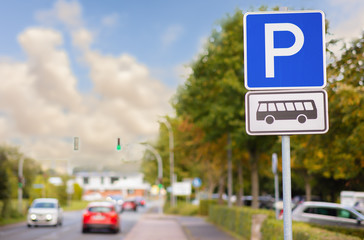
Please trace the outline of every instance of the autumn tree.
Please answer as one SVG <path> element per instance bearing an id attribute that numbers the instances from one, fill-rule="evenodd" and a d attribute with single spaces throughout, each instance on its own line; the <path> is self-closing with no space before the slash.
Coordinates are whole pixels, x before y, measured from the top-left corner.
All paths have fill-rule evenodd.
<path id="1" fill-rule="evenodd" d="M 258 207 L 259 183 L 258 169 L 259 169 L 258 161 L 261 153 L 267 151 L 272 145 L 276 141 L 276 137 L 253 137 L 246 135 L 245 130 L 244 95 L 247 91 L 244 87 L 243 78 L 244 73 L 243 58 L 244 51 L 243 46 L 243 13 L 238 9 L 233 16 L 228 16 L 222 22 L 221 26 L 213 31 L 205 48 L 205 50 L 192 65 L 193 72 L 189 77 L 184 85 L 180 87 L 176 96 L 174 106 L 179 116 L 188 116 L 199 127 L 206 133 L 204 140 L 206 142 L 212 142 L 222 138 L 225 135 L 231 134 L 232 140 L 236 145 L 239 148 L 249 152 L 253 201 L 253 207 Z"/>

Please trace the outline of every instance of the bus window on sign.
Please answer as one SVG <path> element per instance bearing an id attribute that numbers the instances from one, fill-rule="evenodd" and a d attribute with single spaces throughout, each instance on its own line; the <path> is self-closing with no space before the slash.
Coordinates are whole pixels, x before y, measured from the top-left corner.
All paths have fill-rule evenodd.
<path id="1" fill-rule="evenodd" d="M 317 111 L 316 106 L 314 100 L 287 100 L 281 101 L 277 101 L 259 101 L 256 116 L 258 121 L 264 121 L 268 124 L 272 124 L 275 120 L 296 120 L 300 123 L 305 123 L 307 119 L 317 119 Z"/>

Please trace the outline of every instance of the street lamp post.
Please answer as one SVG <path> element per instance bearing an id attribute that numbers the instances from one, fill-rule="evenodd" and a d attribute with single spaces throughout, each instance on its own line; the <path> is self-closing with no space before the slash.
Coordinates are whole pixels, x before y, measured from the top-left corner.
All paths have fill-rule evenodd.
<path id="1" fill-rule="evenodd" d="M 165 119 L 164 118 L 161 122 L 165 124 L 169 132 L 169 148 L 170 154 L 169 152 L 170 158 L 170 173 L 171 191 L 171 206 L 174 207 L 175 205 L 175 200 L 173 191 L 174 189 L 174 150 L 174 141 L 172 128 L 170 123 Z"/>
<path id="2" fill-rule="evenodd" d="M 146 146 L 146 148 L 154 154 L 157 160 L 158 164 L 158 177 L 159 183 L 160 185 L 163 178 L 163 171 L 162 160 L 160 155 L 151 145 L 147 144 L 142 144 Z M 159 189 L 159 198 L 160 202 L 162 202 L 162 198 L 161 193 L 161 189 Z M 163 214 L 162 203 L 161 204 L 159 210 L 159 214 Z"/>

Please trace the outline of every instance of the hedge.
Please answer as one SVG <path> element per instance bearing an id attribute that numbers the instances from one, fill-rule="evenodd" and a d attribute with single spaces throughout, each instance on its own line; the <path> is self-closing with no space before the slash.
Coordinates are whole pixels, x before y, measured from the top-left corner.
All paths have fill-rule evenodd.
<path id="1" fill-rule="evenodd" d="M 217 200 L 205 199 L 207 200 L 200 200 L 199 207 L 199 215 L 204 216 L 208 216 L 209 212 L 209 206 L 215 204 L 217 204 Z"/>
<path id="2" fill-rule="evenodd" d="M 268 210 L 264 210 L 252 209 L 248 207 L 235 207 L 229 208 L 225 206 L 215 205 L 211 205 L 209 209 L 209 214 L 208 219 L 212 222 L 231 232 L 235 233 L 242 237 L 246 239 L 250 239 L 251 235 L 252 216 L 255 214 L 265 214 L 270 217 L 274 217 L 274 212 Z"/>
<path id="3" fill-rule="evenodd" d="M 283 227 L 283 220 L 276 220 L 274 211 L 259 209 L 254 209 L 247 207 L 236 207 L 228 208 L 227 206 L 215 205 L 210 205 L 208 219 L 213 223 L 228 231 L 239 236 L 243 239 L 250 239 L 251 237 L 252 216 L 258 214 L 263 214 L 268 216 L 261 226 L 262 240 L 284 240 Z M 292 237 L 296 240 L 358 240 L 363 239 L 360 237 L 350 236 L 337 232 L 329 231 L 325 229 L 314 227 L 306 223 L 293 222 L 292 231 Z"/>

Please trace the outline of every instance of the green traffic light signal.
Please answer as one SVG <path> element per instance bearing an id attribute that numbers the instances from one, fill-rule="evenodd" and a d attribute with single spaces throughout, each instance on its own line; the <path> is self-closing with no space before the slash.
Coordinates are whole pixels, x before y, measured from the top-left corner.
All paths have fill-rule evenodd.
<path id="1" fill-rule="evenodd" d="M 117 149 L 116 147 L 117 151 L 119 151 L 121 150 L 120 138 L 117 138 Z"/>

